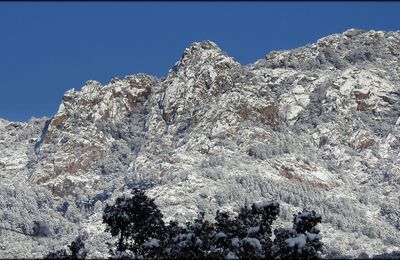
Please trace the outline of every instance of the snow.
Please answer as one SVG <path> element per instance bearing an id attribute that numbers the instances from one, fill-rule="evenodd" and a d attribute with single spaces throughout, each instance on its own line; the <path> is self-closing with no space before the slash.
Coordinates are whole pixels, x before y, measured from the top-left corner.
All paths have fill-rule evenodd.
<path id="1" fill-rule="evenodd" d="M 275 201 L 260 201 L 255 203 L 254 202 L 256 209 L 258 209 L 259 210 L 269 206 L 272 205 L 276 206 L 277 204 L 277 202 Z"/>
<path id="2" fill-rule="evenodd" d="M 221 232 L 218 232 L 215 236 L 217 239 L 227 237 L 227 236 L 224 232 L 220 231 Z"/>
<path id="3" fill-rule="evenodd" d="M 35 141 L 41 134 L 43 122 L 36 126 L 32 123 L 21 124 L 0 120 L 0 184 L 13 187 L 13 183 L 22 183 L 28 190 L 49 187 L 62 194 L 58 199 L 63 200 L 72 194 L 78 198 L 91 198 L 104 191 L 115 196 L 133 182 L 156 180 L 156 185 L 148 189 L 147 194 L 155 198 L 166 219 L 184 222 L 195 218 L 201 209 L 211 216 L 216 209 L 227 210 L 233 213 L 246 202 L 276 198 L 293 200 L 287 210 L 292 213 L 297 212 L 298 206 L 314 209 L 329 217 L 327 221 L 334 223 L 345 222 L 346 233 L 337 225 L 329 230 L 330 247 L 354 256 L 362 249 L 378 252 L 389 246 L 386 241 L 394 241 L 394 247 L 400 243 L 395 227 L 379 214 L 380 204 L 396 209 L 400 192 L 394 186 L 400 173 L 398 141 L 400 120 L 396 111 L 398 103 L 383 102 L 383 96 L 398 102 L 399 57 L 390 53 L 398 53 L 399 32 L 387 32 L 378 42 L 373 39 L 379 34 L 367 32 L 349 38 L 340 34 L 320 39 L 318 43 L 296 50 L 271 53 L 270 58 L 284 61 L 294 57 L 298 60 L 314 58 L 322 48 L 334 47 L 346 40 L 346 45 L 338 49 L 332 48 L 343 62 L 345 56 L 365 43 L 375 51 L 378 58 L 375 62 L 348 63 L 344 68 L 321 67 L 275 68 L 268 67 L 265 59 L 244 67 L 237 63 L 212 43 L 198 43 L 187 49 L 176 74 L 172 73 L 163 81 L 139 75 L 130 76 L 132 81 L 150 88 L 152 93 L 146 101 L 130 111 L 127 95 L 137 96 L 144 93 L 127 79 L 115 79 L 104 87 L 96 86 L 96 82 L 90 82 L 79 91 L 72 90 L 67 92 L 53 123 L 64 115 L 71 116 L 58 127 L 52 125 L 44 136 L 40 153 L 32 153 Z M 276 104 L 278 112 L 278 126 L 275 130 L 261 121 L 264 115 L 258 110 L 271 103 Z M 358 111 L 355 91 L 371 94 L 362 101 L 371 106 L 371 111 Z M 253 146 L 263 144 L 268 155 L 261 159 L 249 156 L 248 152 Z M 370 234 L 368 228 L 375 232 L 377 238 L 358 240 L 350 230 Z M 351 148 L 372 137 L 377 144 L 362 151 Z M 174 110 L 178 111 L 174 122 L 166 122 L 161 116 Z M 382 181 L 383 170 L 388 170 L 394 179 L 391 183 Z M 85 158 L 89 166 L 70 173 L 75 163 L 82 165 Z M 327 137 L 327 143 L 318 147 L 321 137 Z M 343 202 L 345 209 L 337 213 L 338 204 Z M 369 206 L 360 203 L 359 199 L 365 196 Z M 220 85 L 215 81 L 221 78 L 228 80 Z M 83 218 L 87 217 L 77 211 L 73 215 Z M 46 181 L 40 185 L 35 184 L 39 178 Z M 61 214 L 55 211 L 56 218 L 65 219 Z M 25 183 L 30 173 L 33 177 L 31 182 Z M 107 171 L 103 174 L 99 169 L 102 165 Z M 227 63 L 232 69 L 225 68 L 222 63 Z M 68 143 L 57 142 L 68 138 Z M 364 225 L 359 225 L 361 219 L 366 221 Z M 282 169 L 290 169 L 289 175 Z M 218 165 L 209 163 L 218 160 Z M 101 236 L 99 231 L 94 240 Z"/>
<path id="4" fill-rule="evenodd" d="M 185 234 L 179 234 L 176 238 L 179 240 L 190 240 L 192 238 L 193 234 L 194 233 L 189 233 Z"/>
<path id="5" fill-rule="evenodd" d="M 152 248 L 159 247 L 160 245 L 160 240 L 153 238 L 151 239 L 142 245 L 146 248 Z"/>
<path id="6" fill-rule="evenodd" d="M 247 233 L 247 234 L 251 234 L 258 233 L 260 229 L 260 227 L 258 226 L 254 226 L 256 227 L 252 227 L 248 228 Z"/>
<path id="7" fill-rule="evenodd" d="M 299 114 L 303 109 L 304 108 L 298 105 L 294 105 L 289 103 L 286 108 L 286 118 L 288 121 L 292 121 L 296 119 Z"/>
<path id="8" fill-rule="evenodd" d="M 115 254 L 111 256 L 111 259 L 127 259 L 132 258 L 132 254 L 128 253 L 130 252 L 124 252 L 118 251 L 116 252 L 115 253 Z"/>
<path id="9" fill-rule="evenodd" d="M 297 224 L 304 220 L 306 218 L 308 218 L 314 215 L 312 211 L 305 211 L 301 212 L 301 214 L 297 215 L 296 221 L 295 223 Z M 316 217 L 320 216 L 319 214 L 315 214 Z"/>
<path id="10" fill-rule="evenodd" d="M 236 237 L 231 240 L 231 245 L 236 248 L 240 246 L 240 242 L 239 238 Z"/>
<path id="11" fill-rule="evenodd" d="M 355 84 L 355 80 L 352 78 L 351 77 L 352 73 L 354 73 L 352 69 L 349 69 L 344 72 L 339 80 L 336 84 L 340 86 L 340 93 L 344 96 L 350 96 L 350 94 L 353 89 Z"/>
<path id="12" fill-rule="evenodd" d="M 197 238 L 195 244 L 196 247 L 201 247 L 203 243 L 203 241 L 201 239 Z"/>
<path id="13" fill-rule="evenodd" d="M 235 253 L 230 251 L 225 257 L 225 259 L 239 259 L 239 258 Z"/>
<path id="14" fill-rule="evenodd" d="M 308 240 L 312 241 L 316 240 L 320 240 L 322 237 L 322 235 L 321 234 L 309 233 L 307 231 L 306 235 L 308 239 Z"/>
<path id="15" fill-rule="evenodd" d="M 262 251 L 262 247 L 260 241 L 258 239 L 249 237 L 245 237 L 243 240 L 244 243 L 248 243 L 249 244 L 254 248 L 255 248 L 256 251 L 260 252 Z"/>
<path id="16" fill-rule="evenodd" d="M 294 87 L 292 91 L 292 93 L 297 95 L 302 94 L 306 91 L 305 90 L 304 87 L 303 87 L 299 85 L 298 85 Z"/>
<path id="17" fill-rule="evenodd" d="M 296 246 L 300 248 L 303 248 L 306 244 L 307 243 L 306 236 L 305 234 L 300 234 L 299 236 L 292 238 L 286 239 L 285 241 L 288 245 L 290 247 L 294 247 Z"/>

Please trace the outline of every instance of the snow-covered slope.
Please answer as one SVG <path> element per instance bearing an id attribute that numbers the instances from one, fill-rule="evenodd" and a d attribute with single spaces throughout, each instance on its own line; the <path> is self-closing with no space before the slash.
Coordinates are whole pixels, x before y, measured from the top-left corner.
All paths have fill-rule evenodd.
<path id="1" fill-rule="evenodd" d="M 105 203 L 136 186 L 146 186 L 148 195 L 155 198 L 167 219 L 189 220 L 202 210 L 212 217 L 217 208 L 233 212 L 243 205 L 264 198 L 274 198 L 281 202 L 283 223 L 291 219 L 293 213 L 302 208 L 314 209 L 323 215 L 322 230 L 328 257 L 337 254 L 356 256 L 363 252 L 373 255 L 397 249 L 400 242 L 399 179 L 400 135 L 398 127 L 400 123 L 400 32 L 364 31 L 351 29 L 343 33 L 325 37 L 310 45 L 289 51 L 276 51 L 250 65 L 242 66 L 211 41 L 192 43 L 164 80 L 141 74 L 112 80 L 106 87 L 95 81 L 88 81 L 80 91 L 71 90 L 66 92 L 58 112 L 50 119 L 34 119 L 26 123 L 0 122 L 0 143 L 3 152 L 0 156 L 0 175 L 3 188 L 23 181 L 25 195 L 41 189 L 46 191 L 55 205 L 35 206 L 38 217 L 51 222 L 51 236 L 43 239 L 54 245 L 61 244 L 60 237 L 71 237 L 78 232 L 85 232 L 92 256 L 104 256 L 108 251 L 101 241 L 109 238 L 102 232 L 101 213 Z M 19 225 L 29 220 L 11 220 L 9 214 L 15 209 L 5 206 L 11 195 L 5 191 L 1 198 L 0 218 L 6 227 L 20 230 Z M 0 248 L 0 258 L 19 253 L 11 242 Z M 16 234 L 5 230 L 0 237 L 3 242 Z M 57 216 L 53 223 L 42 212 L 46 210 Z M 56 231 L 62 224 L 71 226 L 71 230 Z M 30 239 L 30 248 L 41 242 Z M 33 199 L 39 202 L 43 200 L 34 195 Z M 22 257 L 33 250 L 28 249 Z"/>

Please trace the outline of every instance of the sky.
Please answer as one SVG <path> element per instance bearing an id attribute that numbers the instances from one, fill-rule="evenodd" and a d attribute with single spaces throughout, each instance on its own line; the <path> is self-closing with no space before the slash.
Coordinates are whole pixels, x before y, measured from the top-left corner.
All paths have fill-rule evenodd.
<path id="1" fill-rule="evenodd" d="M 181 56 L 185 48 L 189 47 L 192 42 L 210 40 L 216 43 L 227 53 L 243 65 L 254 62 L 273 50 L 290 49 L 303 46 L 330 34 L 339 33 L 351 28 L 394 31 L 400 30 L 400 2 L 13 2 L 0 2 L 0 117 L 12 121 L 26 121 L 33 117 L 51 117 L 57 112 L 64 92 L 71 88 L 80 89 L 88 79 L 98 80 L 105 85 L 114 77 L 122 78 L 126 75 L 145 73 L 161 77 L 166 76 L 168 71 Z"/>

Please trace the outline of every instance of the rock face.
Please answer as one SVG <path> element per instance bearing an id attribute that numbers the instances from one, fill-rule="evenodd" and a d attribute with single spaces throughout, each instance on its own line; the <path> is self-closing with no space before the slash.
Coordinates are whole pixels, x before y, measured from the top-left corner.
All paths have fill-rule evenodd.
<path id="1" fill-rule="evenodd" d="M 81 91 L 70 90 L 65 93 L 59 110 L 51 120 L 37 144 L 35 151 L 39 162 L 34 168 L 35 173 L 31 180 L 33 184 L 47 185 L 56 195 L 63 196 L 74 191 L 74 185 L 86 185 L 91 186 L 98 180 L 99 175 L 95 173 L 104 168 L 103 162 L 106 161 L 107 154 L 117 146 L 121 149 L 126 149 L 126 161 L 135 161 L 135 156 L 140 148 L 141 142 L 135 139 L 143 135 L 148 98 L 158 83 L 155 78 L 140 74 L 132 76 L 127 76 L 124 80 L 115 79 L 108 85 L 103 87 L 97 81 L 87 81 Z"/>
<path id="2" fill-rule="evenodd" d="M 50 119 L 33 119 L 25 124 L 0 120 L 0 144 L 5 152 L 0 155 L 0 176 L 11 184 L 24 179 L 27 189 L 45 188 L 58 203 L 67 203 L 76 207 L 73 212 L 81 218 L 79 225 L 72 216 L 72 206 L 54 212 L 82 228 L 86 228 L 93 238 L 92 245 L 93 256 L 104 256 L 100 245 L 94 241 L 101 236 L 101 230 L 93 231 L 101 221 L 101 208 L 110 200 L 133 187 L 146 185 L 149 196 L 154 197 L 167 219 L 187 220 L 193 218 L 201 210 L 212 216 L 218 207 L 233 212 L 241 205 L 264 198 L 275 198 L 281 202 L 282 217 L 287 220 L 292 219 L 292 214 L 303 208 L 312 208 L 323 215 L 322 228 L 328 256 L 343 255 L 357 256 L 361 253 L 376 254 L 397 249 L 400 241 L 400 213 L 398 209 L 400 192 L 400 132 L 400 36 L 400 32 L 364 31 L 351 29 L 343 33 L 325 37 L 310 45 L 289 51 L 276 51 L 248 66 L 242 66 L 211 41 L 195 43 L 185 50 L 182 57 L 163 80 L 140 74 L 112 80 L 106 87 L 95 81 L 88 81 L 80 91 L 70 90 L 65 93 L 58 112 Z M 15 251 L 10 247 L 0 250 L 0 257 Z M 7 219 L 9 226 L 18 225 Z"/>

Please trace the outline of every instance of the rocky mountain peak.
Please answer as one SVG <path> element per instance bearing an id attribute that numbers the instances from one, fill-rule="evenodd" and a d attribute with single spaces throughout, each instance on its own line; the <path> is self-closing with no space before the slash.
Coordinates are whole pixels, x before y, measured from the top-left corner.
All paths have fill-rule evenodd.
<path id="1" fill-rule="evenodd" d="M 398 62 L 400 55 L 400 32 L 366 31 L 355 29 L 351 29 L 339 34 L 334 34 L 320 39 L 315 43 L 289 51 L 273 51 L 268 54 L 265 59 L 255 63 L 255 66 L 274 68 L 280 68 L 293 69 L 305 71 L 330 69 L 335 70 L 341 70 L 353 66 L 363 66 L 383 60 L 394 62 Z"/>
<path id="2" fill-rule="evenodd" d="M 208 54 L 213 53 L 217 53 L 222 52 L 222 51 L 219 46 L 215 43 L 209 40 L 204 40 L 206 41 L 197 42 L 193 42 L 189 47 L 185 49 L 182 55 L 182 59 L 191 59 L 200 56 L 205 53 Z"/>
<path id="3" fill-rule="evenodd" d="M 70 90 L 65 93 L 59 110 L 49 122 L 40 142 L 40 151 L 37 155 L 43 162 L 37 166 L 33 182 L 49 185 L 54 193 L 60 195 L 69 193 L 65 186 L 70 182 L 70 176 L 82 174 L 100 167 L 99 163 L 104 160 L 106 152 L 117 134 L 108 130 L 106 125 L 129 124 L 143 125 L 144 121 L 139 115 L 145 113 L 147 100 L 158 84 L 158 79 L 144 74 L 138 74 L 119 79 L 115 78 L 108 84 L 103 86 L 98 82 L 93 80 L 87 81 L 80 91 Z M 81 178 L 81 182 L 86 182 L 85 178 Z"/>
<path id="4" fill-rule="evenodd" d="M 103 86 L 98 81 L 87 81 L 80 91 L 72 89 L 66 92 L 59 110 L 51 119 L 38 119 L 23 124 L 0 120 L 0 190 L 10 190 L 10 195 L 3 193 L 3 198 L 13 200 L 12 189 L 22 187 L 42 189 L 38 194 L 42 194 L 45 186 L 61 202 L 68 201 L 70 208 L 51 207 L 52 216 L 65 220 L 80 215 L 87 220 L 69 226 L 83 228 L 89 223 L 101 228 L 101 210 L 105 203 L 134 187 L 150 183 L 146 192 L 154 199 L 168 220 L 186 221 L 195 217 L 200 210 L 214 215 L 216 208 L 233 212 L 247 201 L 276 198 L 281 201 L 283 217 L 289 220 L 294 212 L 307 206 L 323 214 L 324 243 L 334 252 L 339 251 L 355 257 L 362 251 L 375 252 L 396 248 L 400 245 L 398 200 L 400 193 L 400 88 L 400 32 L 363 31 L 352 29 L 342 33 L 325 37 L 312 44 L 292 50 L 271 52 L 267 57 L 247 66 L 242 66 L 211 41 L 192 43 L 164 80 L 141 74 L 117 78 Z M 30 217 L 32 212 L 42 212 L 42 202 L 36 211 L 20 212 Z M 5 223 L 16 226 L 21 223 L 6 218 Z M 37 195 L 31 195 L 30 199 L 43 200 Z M 78 207 L 84 207 L 84 215 L 79 212 Z M 94 206 L 98 212 L 91 211 Z"/>
<path id="5" fill-rule="evenodd" d="M 149 130 L 152 136 L 158 136 L 163 138 L 163 142 L 168 146 L 172 145 L 174 137 L 178 133 L 187 133 L 194 129 L 203 120 L 207 120 L 203 117 L 211 103 L 217 102 L 224 93 L 229 93 L 234 87 L 233 79 L 235 72 L 241 69 L 241 65 L 225 53 L 214 43 L 210 41 L 194 42 L 189 48 L 185 49 L 183 56 L 170 71 L 166 79 L 162 82 L 160 90 L 156 93 L 155 97 L 158 101 L 158 108 L 153 108 L 150 118 L 155 118 L 159 116 L 159 120 L 153 120 L 149 125 Z"/>
<path id="6" fill-rule="evenodd" d="M 185 76 L 189 72 L 187 70 L 197 72 L 200 70 L 205 69 L 204 66 L 218 66 L 222 68 L 225 66 L 229 68 L 240 66 L 232 57 L 230 57 L 218 47 L 218 45 L 211 41 L 203 41 L 201 42 L 196 42 L 192 43 L 190 47 L 185 49 L 180 60 L 176 63 L 172 69 L 171 68 L 170 74 L 176 74 Z"/>
<path id="7" fill-rule="evenodd" d="M 211 50 L 221 51 L 221 50 L 217 44 L 212 41 L 208 40 L 206 40 L 199 42 L 195 42 L 191 44 L 191 46 L 187 49 L 190 49 L 192 51 Z"/>
<path id="8" fill-rule="evenodd" d="M 7 120 L 0 118 L 0 125 L 1 127 L 9 123 Z"/>

